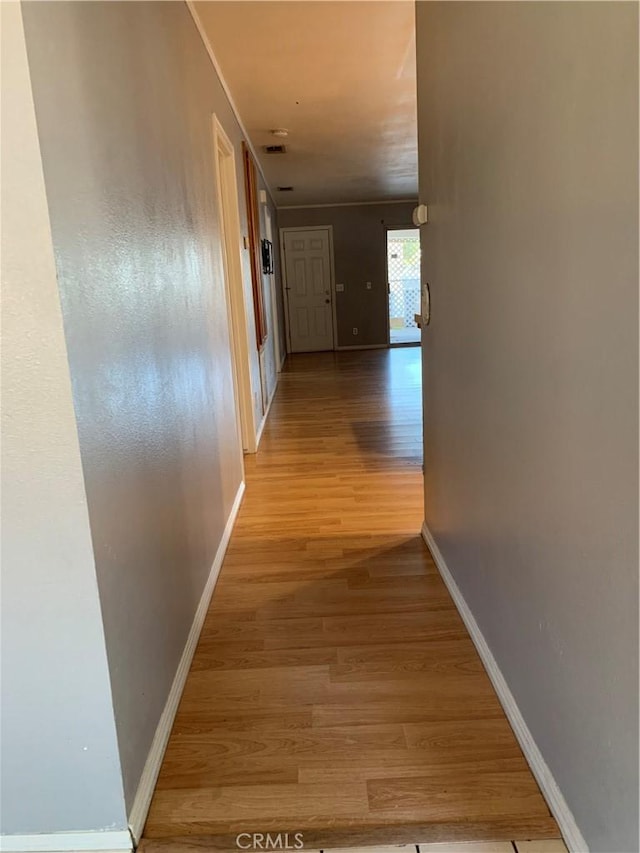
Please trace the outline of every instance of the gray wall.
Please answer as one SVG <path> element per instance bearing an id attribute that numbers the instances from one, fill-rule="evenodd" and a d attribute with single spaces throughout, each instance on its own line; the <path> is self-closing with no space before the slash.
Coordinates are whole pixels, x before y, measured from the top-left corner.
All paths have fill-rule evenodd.
<path id="1" fill-rule="evenodd" d="M 186 5 L 180 2 L 25 3 L 24 17 L 87 494 L 127 805 L 130 809 L 147 754 L 243 473 L 236 428 L 214 183 L 211 115 L 216 112 L 236 148 L 242 226 L 246 233 L 241 151 L 241 134 Z M 258 424 L 262 413 L 258 358 L 252 347 L 252 378 Z M 247 304 L 251 304 L 248 252 L 243 252 Z"/>
<path id="2" fill-rule="evenodd" d="M 638 851 L 638 5 L 630 3 L 476 3 L 420 2 L 417 11 L 420 198 L 430 206 L 430 223 L 422 229 L 424 270 L 432 291 L 432 323 L 424 337 L 426 520 L 500 666 L 524 716 L 592 851 Z"/>
<path id="3" fill-rule="evenodd" d="M 0 6 L 2 41 L 2 452 L 2 738 L 2 832 L 7 834 L 92 829 L 127 829 L 98 592 L 56 277 L 20 8 L 16 2 Z"/>
<path id="4" fill-rule="evenodd" d="M 333 225 L 333 233 L 336 282 L 344 284 L 345 290 L 336 294 L 336 309 L 339 346 L 386 345 L 388 338 L 388 310 L 385 227 L 413 227 L 411 218 L 415 202 L 404 204 L 389 204 L 293 209 L 281 208 L 278 213 L 279 228 L 318 225 Z M 372 290 L 366 290 L 366 281 L 372 281 Z M 353 335 L 353 326 L 358 328 L 358 336 Z"/>

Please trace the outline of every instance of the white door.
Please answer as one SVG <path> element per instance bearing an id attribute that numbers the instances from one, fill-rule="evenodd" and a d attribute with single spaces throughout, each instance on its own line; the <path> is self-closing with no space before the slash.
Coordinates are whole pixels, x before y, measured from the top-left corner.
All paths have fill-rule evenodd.
<path id="1" fill-rule="evenodd" d="M 307 230 L 284 230 L 284 246 L 286 277 L 286 290 L 291 352 L 304 352 L 330 350 L 334 348 L 330 241 L 328 228 Z"/>

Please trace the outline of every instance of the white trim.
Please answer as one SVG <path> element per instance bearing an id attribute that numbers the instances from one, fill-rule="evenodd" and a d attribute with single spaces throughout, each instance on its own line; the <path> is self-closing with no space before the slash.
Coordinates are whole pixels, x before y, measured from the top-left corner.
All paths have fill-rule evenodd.
<path id="1" fill-rule="evenodd" d="M 214 113 L 212 117 L 214 158 L 214 168 L 219 225 L 221 234 L 220 244 L 224 276 L 224 285 L 231 353 L 233 384 L 240 451 L 255 452 L 257 447 L 255 417 L 251 379 L 250 349 L 255 342 L 249 330 L 248 315 L 244 287 L 241 252 L 241 236 L 237 191 L 237 178 L 234 148 L 217 117 Z"/>
<path id="2" fill-rule="evenodd" d="M 447 587 L 476 648 L 531 770 L 558 825 L 570 853 L 588 853 L 589 849 L 563 796 L 531 733 L 502 673 L 473 615 L 451 573 L 425 521 L 421 529 L 422 536 Z"/>
<path id="3" fill-rule="evenodd" d="M 3 853 L 55 853 L 83 853 L 93 851 L 101 851 L 101 853 L 120 853 L 133 850 L 133 842 L 129 830 L 92 831 L 23 835 L 0 835 L 0 848 Z"/>
<path id="4" fill-rule="evenodd" d="M 129 826 L 136 845 L 140 840 L 177 709 L 199 637 L 240 507 L 246 484 L 242 481 L 238 489 L 224 530 L 186 642 L 165 707 L 160 718 L 138 787 L 129 817 Z"/>
<path id="5" fill-rule="evenodd" d="M 340 346 L 336 348 L 337 351 L 358 350 L 385 349 L 389 348 L 388 344 L 384 343 L 380 344 L 360 345 L 354 345 Z"/>
<path id="6" fill-rule="evenodd" d="M 377 205 L 400 204 L 416 204 L 419 199 L 383 199 L 371 201 L 346 202 L 336 203 L 309 204 L 299 205 L 278 205 L 276 209 L 281 210 L 316 209 L 323 208 L 346 207 Z"/>
<path id="7" fill-rule="evenodd" d="M 302 231 L 325 230 L 333 230 L 333 226 L 329 224 L 317 224 L 319 225 L 295 226 L 284 226 L 280 228 L 280 232 L 287 231 Z"/>
<path id="8" fill-rule="evenodd" d="M 330 265 L 331 287 L 332 317 L 333 347 L 334 351 L 338 346 L 338 333 L 337 310 L 336 280 L 335 271 L 335 262 L 333 232 L 333 225 L 328 225 L 329 237 Z"/>
<path id="9" fill-rule="evenodd" d="M 293 226 L 280 228 L 281 274 L 281 282 L 283 290 L 286 333 L 287 352 L 292 353 L 290 329 L 288 292 L 286 276 L 285 232 L 289 232 L 322 230 L 329 232 L 330 276 L 330 280 L 332 311 L 332 351 L 338 350 L 337 306 L 335 278 L 335 265 L 333 235 L 333 225 Z"/>
<path id="10" fill-rule="evenodd" d="M 289 316 L 287 292 L 286 277 L 286 259 L 283 228 L 279 228 L 279 233 L 281 282 L 285 323 L 285 348 L 287 354 L 292 352 L 289 322 Z"/>
<path id="11" fill-rule="evenodd" d="M 228 85 L 224 77 L 204 27 L 199 17 L 194 0 L 185 0 L 187 6 L 196 26 L 217 76 L 229 103 L 231 109 L 243 135 L 245 141 L 252 153 L 268 193 L 275 208 L 277 208 L 277 205 L 266 178 L 259 159 L 248 133 L 245 127 Z"/>
<path id="12" fill-rule="evenodd" d="M 276 367 L 276 373 L 280 372 L 281 357 L 280 350 L 280 340 L 278 311 L 275 270 L 275 251 L 273 229 L 271 213 L 267 204 L 263 204 L 263 208 L 265 228 L 265 237 L 271 244 L 274 256 L 272 260 L 274 272 L 268 275 L 269 284 L 271 299 L 272 329 Z"/>
<path id="13" fill-rule="evenodd" d="M 256 439 L 256 446 L 258 447 L 269 415 L 272 404 L 276 394 L 277 388 L 277 377 L 276 379 L 276 384 L 270 399 L 268 403 L 262 420 L 258 428 Z"/>

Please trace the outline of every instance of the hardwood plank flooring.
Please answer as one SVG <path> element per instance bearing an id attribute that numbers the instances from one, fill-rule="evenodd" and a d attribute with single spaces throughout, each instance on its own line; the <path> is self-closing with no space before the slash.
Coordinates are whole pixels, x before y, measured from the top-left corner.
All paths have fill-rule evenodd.
<path id="1" fill-rule="evenodd" d="M 529 770 L 470 639 L 419 533 L 423 517 L 420 364 L 419 348 L 296 356 L 288 359 L 257 456 L 246 458 L 246 493 L 181 700 L 144 833 L 143 850 L 209 848 L 234 849 L 238 832 L 304 832 L 306 849 L 370 844 L 558 838 L 559 832 Z"/>

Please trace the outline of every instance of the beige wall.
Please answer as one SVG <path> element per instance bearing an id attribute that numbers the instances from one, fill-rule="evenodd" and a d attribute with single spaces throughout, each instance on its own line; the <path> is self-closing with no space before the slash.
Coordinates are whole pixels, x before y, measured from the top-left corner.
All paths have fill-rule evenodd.
<path id="1" fill-rule="evenodd" d="M 96 575 L 71 390 L 50 229 L 20 8 L 18 3 L 3 3 L 0 8 L 2 43 L 2 234 L 1 257 L 2 289 L 2 695 L 2 833 L 11 835 L 75 830 L 116 829 L 128 836 Z M 4 849 L 11 848 L 11 841 L 3 840 Z"/>
<path id="2" fill-rule="evenodd" d="M 333 233 L 336 282 L 344 284 L 344 292 L 336 293 L 336 308 L 339 346 L 386 345 L 388 336 L 388 305 L 386 265 L 386 227 L 412 227 L 411 218 L 415 202 L 400 204 L 385 204 L 293 209 L 281 208 L 278 213 L 279 227 L 298 227 L 316 225 L 333 225 Z M 366 287 L 366 281 L 373 283 L 370 291 Z M 358 327 L 358 336 L 353 335 L 353 327 Z"/>
<path id="3" fill-rule="evenodd" d="M 425 465 L 427 522 L 512 691 L 529 728 L 592 851 L 638 851 L 638 5 L 634 3 L 477 3 L 418 2 L 417 14 L 420 198 L 429 205 L 430 221 L 422 230 L 424 269 L 432 294 L 432 322 L 424 337 Z"/>
<path id="4" fill-rule="evenodd" d="M 216 113 L 236 149 L 242 226 L 246 231 L 240 131 L 186 5 L 180 2 L 115 3 L 111 2 L 25 3 L 25 24 L 93 542 L 103 616 L 127 809 L 131 807 L 144 763 L 198 604 L 243 474 L 234 416 L 230 357 L 213 168 L 211 114 Z M 258 356 L 252 345 L 251 371 L 257 424 L 263 417 Z M 248 253 L 244 251 L 245 296 L 251 306 Z M 267 353 L 265 370 L 271 388 L 275 382 L 273 358 Z"/>

